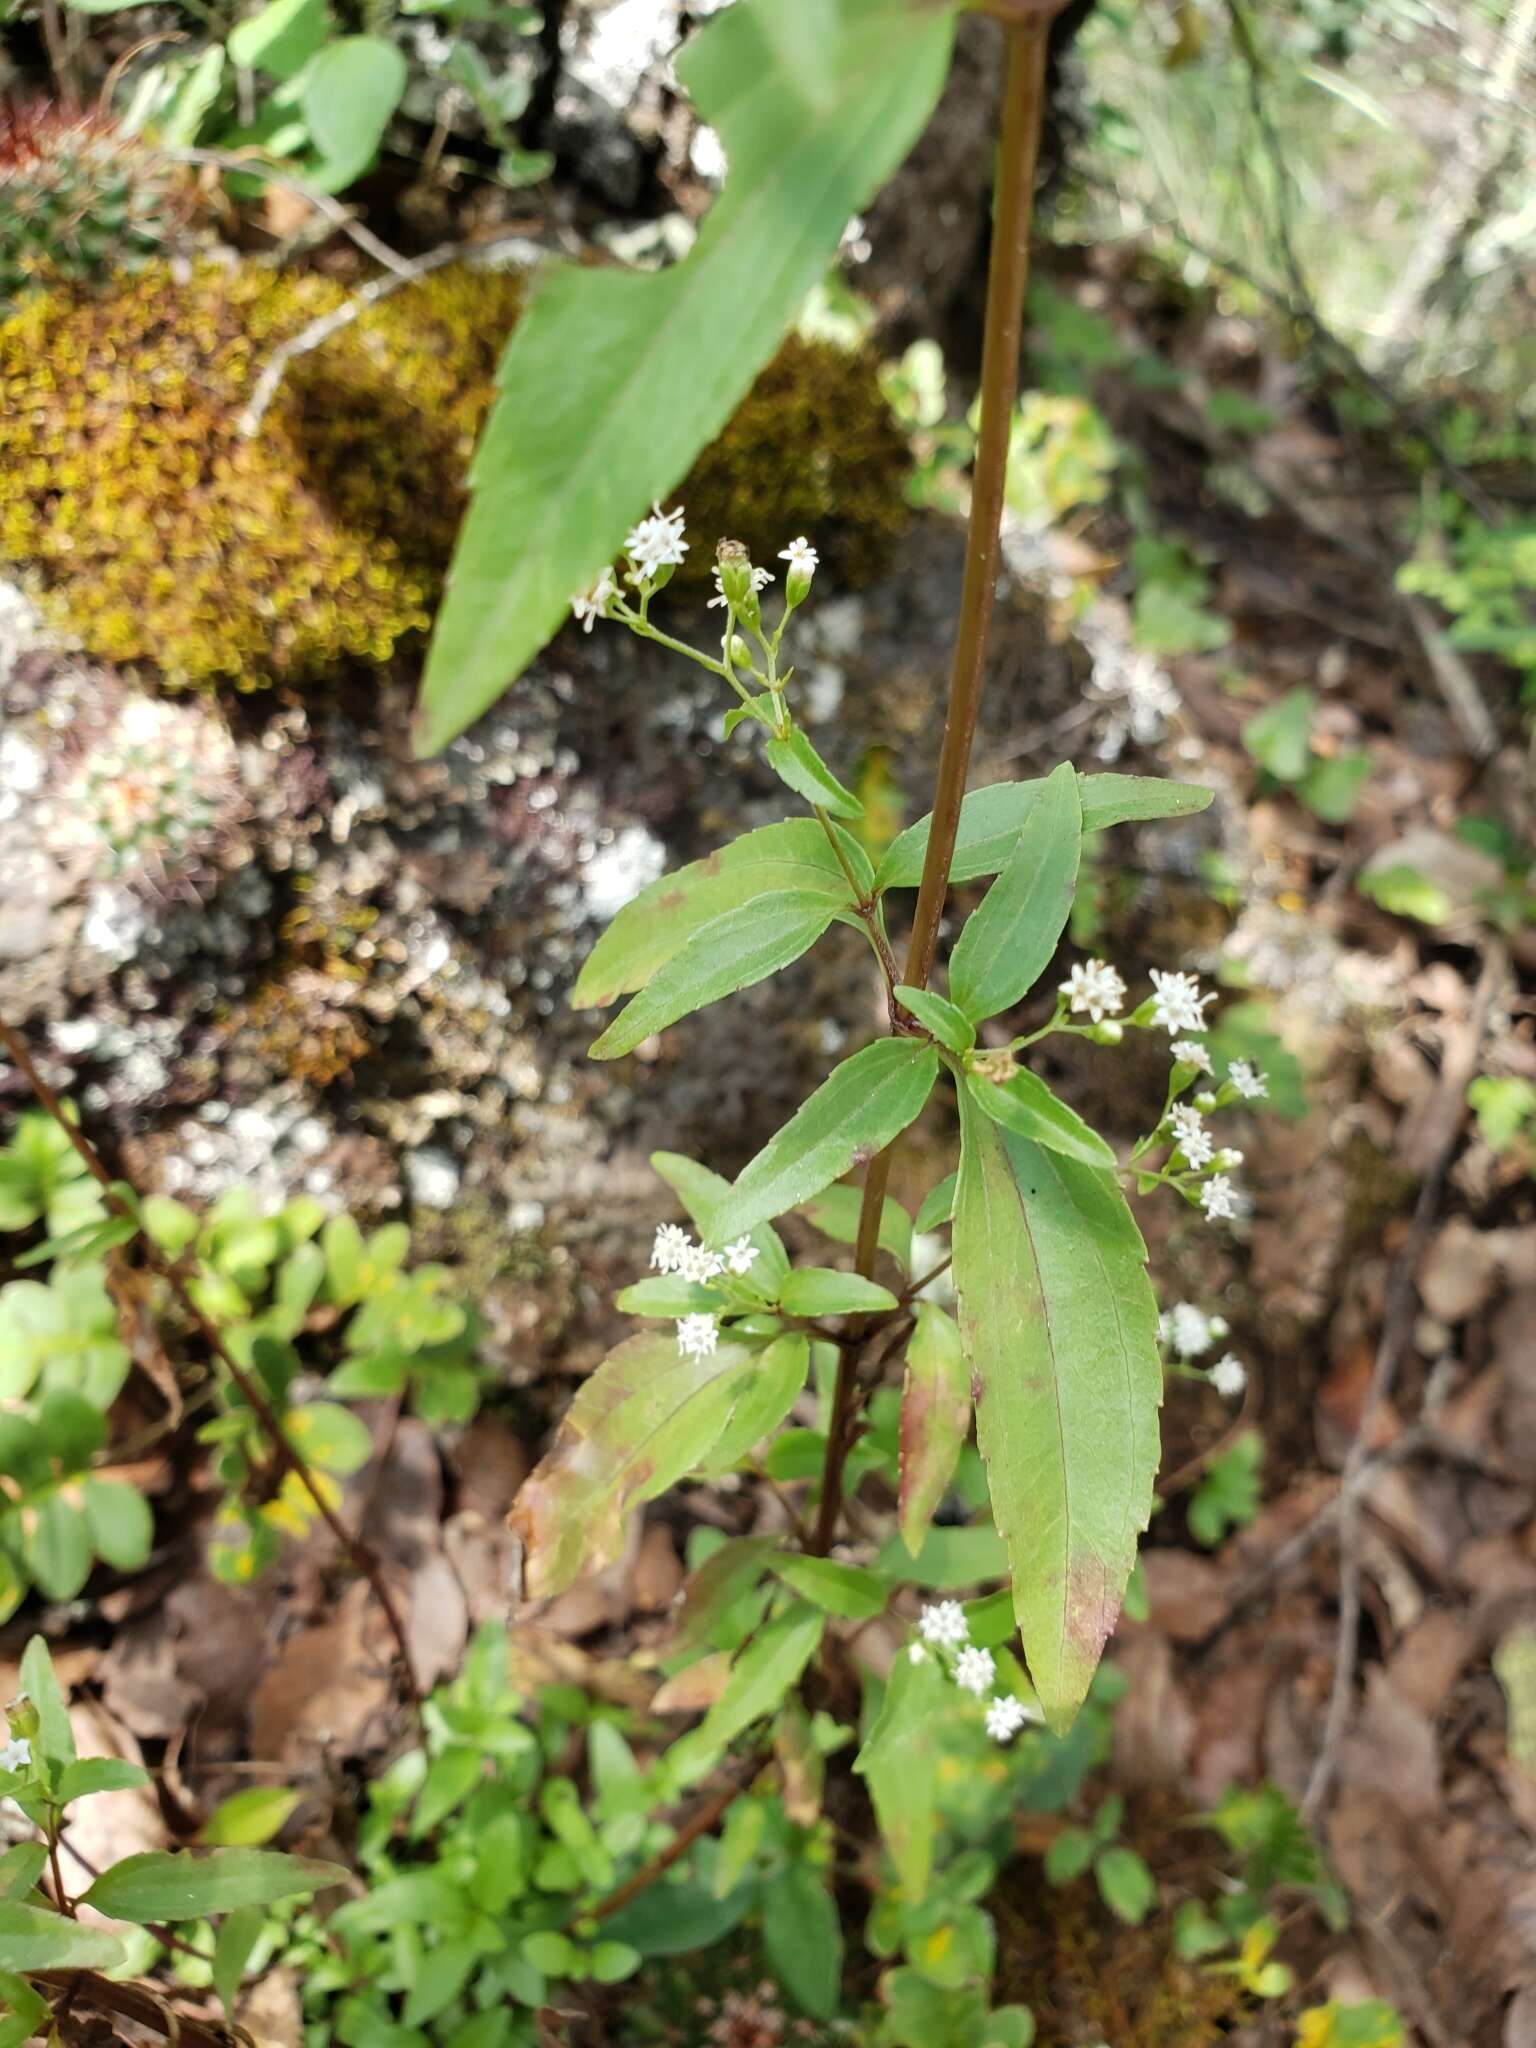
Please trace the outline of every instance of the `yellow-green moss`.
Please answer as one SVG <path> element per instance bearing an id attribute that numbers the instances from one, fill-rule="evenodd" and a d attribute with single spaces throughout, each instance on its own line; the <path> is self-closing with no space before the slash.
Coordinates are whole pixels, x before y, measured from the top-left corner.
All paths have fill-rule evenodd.
<path id="1" fill-rule="evenodd" d="M 389 297 L 290 368 L 254 439 L 241 439 L 236 423 L 273 348 L 341 301 L 340 288 L 317 276 L 205 265 L 182 284 L 157 265 L 95 294 L 37 293 L 0 324 L 0 551 L 37 573 L 66 625 L 101 659 L 153 666 L 169 685 L 254 687 L 319 678 L 352 661 L 377 662 L 429 624 L 463 506 L 462 477 L 492 395 L 495 362 L 520 305 L 521 283 L 510 275 L 448 267 Z M 902 521 L 906 450 L 866 359 L 791 339 L 682 489 L 702 575 L 720 533 L 741 538 L 765 561 L 798 532 L 811 533 L 847 581 L 877 570 Z"/>

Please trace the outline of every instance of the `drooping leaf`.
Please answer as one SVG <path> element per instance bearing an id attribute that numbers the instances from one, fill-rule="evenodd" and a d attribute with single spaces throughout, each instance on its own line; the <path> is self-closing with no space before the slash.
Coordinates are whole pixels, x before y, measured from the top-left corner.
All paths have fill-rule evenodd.
<path id="1" fill-rule="evenodd" d="M 1112 1170 L 1118 1163 L 1109 1144 L 1029 1070 L 1020 1069 L 1007 1083 L 995 1084 L 975 1075 L 967 1076 L 966 1088 L 994 1122 L 1049 1149 L 1093 1167 Z"/>
<path id="2" fill-rule="evenodd" d="M 801 1205 L 801 1212 L 823 1234 L 837 1242 L 852 1245 L 856 1243 L 859 1217 L 862 1209 L 862 1190 L 855 1185 L 842 1184 L 830 1187 Z M 910 1270 L 913 1229 L 913 1219 L 902 1206 L 888 1196 L 882 1204 L 878 1242 L 904 1270 Z"/>
<path id="3" fill-rule="evenodd" d="M 716 1626 L 742 1596 L 760 1581 L 767 1569 L 770 1555 L 779 1547 L 774 1537 L 751 1536 L 728 1539 L 691 1574 L 686 1584 L 677 1637 L 678 1648 L 695 1648 L 709 1640 Z"/>
<path id="4" fill-rule="evenodd" d="M 869 1619 L 883 1611 L 889 1598 L 890 1586 L 870 1571 L 835 1560 L 791 1552 L 780 1552 L 770 1559 L 771 1570 L 804 1598 L 829 1613 L 851 1619 Z"/>
<path id="5" fill-rule="evenodd" d="M 94 1794 L 141 1787 L 150 1784 L 149 1776 L 141 1767 L 124 1759 L 105 1757 L 92 1757 L 78 1760 L 65 1766 L 60 1776 L 57 1791 L 59 1803 L 65 1804 Z"/>
<path id="6" fill-rule="evenodd" d="M 852 893 L 824 832 L 814 819 L 794 818 L 749 832 L 704 858 L 656 879 L 618 912 L 584 963 L 570 998 L 574 1008 L 599 1008 L 641 988 L 706 924 L 725 912 L 754 900 L 783 894 L 822 895 L 838 907 L 852 907 Z"/>
<path id="7" fill-rule="evenodd" d="M 934 1513 L 948 1487 L 969 1432 L 971 1416 L 970 1380 L 957 1325 L 945 1311 L 929 1301 L 917 1304 L 915 1329 L 908 1345 L 900 1421 L 899 1525 L 902 1538 L 914 1558 L 918 1556 Z"/>
<path id="8" fill-rule="evenodd" d="M 259 1907 L 244 1907 L 228 1913 L 219 1926 L 212 1962 L 212 1975 L 215 1988 L 227 2013 L 233 2012 L 240 1984 L 248 1961 L 265 1922 L 265 1916 Z"/>
<path id="9" fill-rule="evenodd" d="M 56 1911 L 9 1900 L 0 1903 L 0 1970 L 21 1973 L 51 1969 L 109 1969 L 124 1962 L 123 1946 L 115 1937 L 99 1929 L 85 1927 Z"/>
<path id="10" fill-rule="evenodd" d="M 949 1222 L 952 1217 L 958 1176 L 952 1172 L 938 1183 L 923 1200 L 914 1223 L 914 1230 L 920 1234 L 931 1233 Z"/>
<path id="11" fill-rule="evenodd" d="M 975 913 L 966 922 L 950 958 L 949 979 L 953 1001 L 974 1023 L 1011 1008 L 1030 989 L 1048 964 L 1069 916 L 1075 891 L 1081 844 L 1081 812 L 1076 771 L 1064 763 L 1047 778 L 1018 835 L 1013 852 Z"/>
<path id="12" fill-rule="evenodd" d="M 840 1179 L 852 1166 L 865 1164 L 919 1115 L 938 1073 L 938 1055 L 930 1044 L 888 1037 L 877 1041 L 841 1063 L 744 1170 L 710 1220 L 711 1243 L 731 1238 L 760 1222 L 783 1213 Z"/>
<path id="13" fill-rule="evenodd" d="M 962 1156 L 954 1228 L 955 1271 L 962 1337 L 973 1376 L 979 1445 L 987 1465 L 994 1517 L 1008 1548 L 1015 1606 L 1031 1676 L 1052 1727 L 1069 1726 L 1087 1691 L 1135 1561 L 1136 1537 L 1147 1524 L 1159 1451 L 1158 1417 L 1162 1388 L 1154 1303 L 1139 1233 L 1113 1178 L 993 1125 L 967 1093 L 961 1093 Z"/>
<path id="14" fill-rule="evenodd" d="M 881 1832 L 894 1863 L 907 1903 L 920 1904 L 928 1889 L 936 1827 L 940 1755 L 936 1732 L 948 1700 L 948 1683 L 941 1665 L 930 1655 L 916 1662 L 900 1652 L 894 1661 L 880 1711 L 856 1759 L 854 1770 L 865 1777 Z"/>
<path id="15" fill-rule="evenodd" d="M 347 1881 L 348 1871 L 333 1863 L 256 1848 L 224 1848 L 201 1857 L 185 1852 L 147 1852 L 129 1857 L 103 1871 L 81 1899 L 107 1917 L 141 1923 L 178 1922 L 315 1892 Z"/>
<path id="16" fill-rule="evenodd" d="M 963 802 L 950 880 L 959 883 L 997 873 L 1010 856 L 1023 825 L 1045 785 L 1043 779 L 993 784 L 969 793 Z M 1079 777 L 1084 834 L 1120 823 L 1189 816 L 1206 809 L 1214 798 L 1210 788 L 1153 777 L 1104 774 Z M 876 873 L 877 888 L 916 887 L 920 881 L 932 814 L 901 833 L 888 849 Z"/>
<path id="17" fill-rule="evenodd" d="M 807 801 L 824 809 L 833 817 L 855 819 L 862 816 L 863 806 L 859 798 L 838 779 L 800 728 L 794 727 L 787 738 L 771 738 L 763 749 L 769 765 L 784 783 Z"/>
<path id="18" fill-rule="evenodd" d="M 613 1059 L 631 1051 L 644 1040 L 684 1016 L 762 980 L 790 964 L 815 943 L 833 919 L 837 904 L 825 895 L 788 891 L 745 902 L 702 925 L 685 945 L 663 965 L 588 1050 L 593 1059 Z"/>
<path id="19" fill-rule="evenodd" d="M 646 503 L 672 490 L 767 360 L 796 309 L 824 273 L 848 221 L 892 171 L 923 127 L 945 77 L 953 25 L 951 7 L 914 8 L 905 0 L 839 0 L 828 18 L 827 0 L 748 0 L 715 16 L 676 65 L 700 117 L 718 130 L 731 172 L 689 255 L 666 271 L 641 275 L 604 267 L 560 268 L 545 281 L 513 336 L 500 372 L 501 395 L 470 471 L 473 496 L 427 665 L 421 712 L 424 751 L 443 746 L 496 698 L 558 626 L 573 592 L 590 586 Z M 789 48 L 801 55 L 787 68 L 779 54 Z"/>
<path id="20" fill-rule="evenodd" d="M 559 1593 L 585 1570 L 609 1559 L 622 1549 L 624 1515 L 632 1507 L 664 1491 L 706 1457 L 726 1425 L 746 1375 L 754 1370 L 758 1354 L 744 1344 L 725 1342 L 703 1359 L 680 1355 L 672 1331 L 641 1334 L 616 1348 L 580 1387 L 550 1449 L 519 1492 L 511 1521 L 526 1547 L 525 1576 L 530 1598 Z"/>

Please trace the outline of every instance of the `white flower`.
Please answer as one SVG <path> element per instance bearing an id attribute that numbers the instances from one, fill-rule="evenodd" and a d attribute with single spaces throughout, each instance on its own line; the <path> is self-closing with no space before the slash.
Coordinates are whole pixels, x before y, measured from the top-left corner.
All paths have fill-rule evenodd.
<path id="1" fill-rule="evenodd" d="M 1072 1013 L 1086 1013 L 1095 1024 L 1101 1023 L 1107 1015 L 1112 1015 L 1121 1010 L 1127 987 L 1116 970 L 1106 962 L 1095 958 L 1073 966 L 1066 982 L 1061 985 L 1061 993 L 1067 996 Z"/>
<path id="2" fill-rule="evenodd" d="M 594 621 L 605 615 L 608 602 L 618 595 L 618 587 L 610 568 L 605 568 L 589 593 L 573 595 L 570 601 L 572 614 L 586 632 L 590 634 Z"/>
<path id="3" fill-rule="evenodd" d="M 789 563 L 788 575 L 801 576 L 809 580 L 819 565 L 819 554 L 805 536 L 795 538 L 785 549 L 779 551 L 779 558 Z"/>
<path id="4" fill-rule="evenodd" d="M 31 1743 L 25 1738 L 15 1738 L 0 1746 L 0 1771 L 17 1771 L 29 1765 L 32 1759 Z"/>
<path id="5" fill-rule="evenodd" d="M 919 1665 L 927 1661 L 928 1652 L 922 1643 L 915 1642 L 908 1646 L 908 1661 L 914 1665 Z"/>
<path id="6" fill-rule="evenodd" d="M 1213 1141 L 1204 1127 L 1200 1111 L 1191 1105 L 1177 1104 L 1171 1111 L 1168 1120 L 1177 1144 L 1189 1166 L 1198 1170 L 1210 1162 L 1214 1154 Z"/>
<path id="7" fill-rule="evenodd" d="M 682 1258 L 690 1249 L 691 1242 L 686 1232 L 677 1224 L 669 1223 L 659 1226 L 655 1234 L 650 1263 L 653 1269 L 664 1275 L 680 1271 Z"/>
<path id="8" fill-rule="evenodd" d="M 1207 1217 L 1212 1220 L 1237 1218 L 1239 1211 L 1239 1194 L 1227 1176 L 1218 1173 L 1212 1176 L 1201 1188 L 1198 1200 Z"/>
<path id="9" fill-rule="evenodd" d="M 923 1608 L 918 1621 L 918 1632 L 924 1642 L 935 1648 L 960 1650 L 969 1641 L 969 1631 L 963 1608 L 958 1602 L 951 1600 L 928 1605 Z"/>
<path id="10" fill-rule="evenodd" d="M 1155 969 L 1149 971 L 1155 994 L 1152 1024 L 1164 1027 L 1172 1034 L 1188 1031 L 1202 1031 L 1206 1028 L 1203 1012 L 1204 1007 L 1213 997 L 1201 994 L 1197 977 L 1183 972 L 1166 972 Z"/>
<path id="11" fill-rule="evenodd" d="M 683 539 L 684 515 L 682 508 L 666 513 L 653 501 L 652 514 L 639 522 L 626 538 L 624 551 L 629 561 L 631 580 L 637 584 L 650 580 L 664 568 L 680 566 L 689 544 Z"/>
<path id="12" fill-rule="evenodd" d="M 1266 1077 L 1248 1061 L 1235 1060 L 1229 1067 L 1228 1078 L 1240 1096 L 1248 1100 L 1266 1100 L 1268 1093 Z"/>
<path id="13" fill-rule="evenodd" d="M 1230 1353 L 1226 1353 L 1210 1371 L 1210 1381 L 1216 1392 L 1224 1398 L 1235 1399 L 1243 1394 L 1247 1385 L 1247 1373 L 1243 1363 Z"/>
<path id="14" fill-rule="evenodd" d="M 1185 1039 L 1175 1041 L 1171 1049 L 1173 1058 L 1177 1061 L 1193 1066 L 1198 1072 L 1208 1074 L 1212 1072 L 1211 1057 L 1206 1047 L 1197 1041 Z"/>
<path id="15" fill-rule="evenodd" d="M 1029 1720 L 1028 1710 L 1015 1695 L 996 1696 L 988 1705 L 984 1719 L 987 1734 L 999 1742 L 1008 1742 Z"/>
<path id="16" fill-rule="evenodd" d="M 714 572 L 717 595 L 709 600 L 708 608 L 729 606 L 730 600 L 723 586 L 721 570 L 717 567 Z M 772 574 L 764 568 L 754 566 L 751 573 L 753 591 L 759 593 L 775 580 Z"/>
<path id="17" fill-rule="evenodd" d="M 758 1250 L 745 1234 L 734 1243 L 726 1247 L 723 1256 L 728 1270 L 734 1275 L 744 1275 L 750 1270 L 758 1255 Z"/>
<path id="18" fill-rule="evenodd" d="M 1212 1323 L 1196 1305 L 1180 1301 L 1162 1318 L 1164 1339 L 1181 1358 L 1197 1357 L 1209 1349 L 1213 1340 Z"/>
<path id="19" fill-rule="evenodd" d="M 679 1255 L 676 1270 L 684 1280 L 694 1284 L 706 1283 L 720 1276 L 724 1269 L 724 1262 L 722 1258 L 702 1245 L 689 1241 Z"/>
<path id="20" fill-rule="evenodd" d="M 699 1359 L 714 1353 L 718 1342 L 718 1325 L 714 1314 L 700 1313 L 683 1316 L 677 1323 L 677 1342 L 679 1354 Z"/>
<path id="21" fill-rule="evenodd" d="M 967 1647 L 961 1651 L 956 1661 L 954 1672 L 955 1681 L 963 1689 L 980 1698 L 991 1687 L 995 1674 L 995 1664 L 991 1653 L 983 1648 Z"/>

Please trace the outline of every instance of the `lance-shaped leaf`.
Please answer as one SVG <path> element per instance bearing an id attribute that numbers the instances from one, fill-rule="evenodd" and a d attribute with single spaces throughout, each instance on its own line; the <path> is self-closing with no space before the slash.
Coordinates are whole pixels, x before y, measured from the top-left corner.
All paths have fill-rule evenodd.
<path id="1" fill-rule="evenodd" d="M 521 671 L 562 620 L 572 592 L 589 586 L 645 506 L 677 485 L 700 448 L 718 432 L 831 260 L 846 226 L 901 160 L 925 124 L 946 75 L 954 10 L 881 0 L 747 0 L 716 15 L 676 64 L 701 118 L 717 129 L 731 169 L 688 257 L 662 272 L 642 274 L 594 266 L 560 268 L 545 280 L 512 338 L 500 372 L 501 393 L 470 471 L 472 498 L 429 656 L 423 692 L 420 743 L 430 752 L 464 729 Z"/>
<path id="2" fill-rule="evenodd" d="M 678 1019 L 772 975 L 798 958 L 822 935 L 836 912 L 836 904 L 825 896 L 798 891 L 756 898 L 710 920 L 657 972 L 588 1050 L 594 1059 L 618 1058 Z"/>
<path id="3" fill-rule="evenodd" d="M 664 1491 L 705 1459 L 724 1429 L 758 1354 L 744 1344 L 723 1340 L 713 1354 L 700 1358 L 680 1355 L 672 1331 L 639 1335 L 612 1351 L 578 1390 L 550 1449 L 520 1490 L 509 1521 L 525 1546 L 525 1583 L 530 1598 L 560 1593 L 583 1572 L 610 1560 L 621 1552 L 626 1511 Z"/>
<path id="4" fill-rule="evenodd" d="M 1147 1525 L 1159 1452 L 1158 1412 L 1162 1390 L 1155 1306 L 1140 1235 L 1113 1178 L 993 1125 L 968 1092 L 961 1091 L 962 1156 L 954 1224 L 954 1254 L 960 1325 L 977 1407 L 977 1439 L 987 1466 L 995 1522 L 1007 1545 L 1015 1608 L 1032 1679 L 1052 1727 L 1066 1728 L 1081 1704 L 1116 1616 L 1135 1560 L 1137 1535 Z"/>
<path id="5" fill-rule="evenodd" d="M 761 1629 L 735 1659 L 726 1686 L 699 1726 L 674 1747 L 667 1762 L 684 1784 L 702 1773 L 752 1723 L 775 1710 L 800 1676 L 819 1643 L 825 1624 L 825 1614 L 810 1605 L 797 1605 Z"/>
<path id="6" fill-rule="evenodd" d="M 706 857 L 652 882 L 617 913 L 583 965 L 570 999 L 574 1008 L 599 1008 L 643 987 L 702 927 L 725 912 L 755 900 L 787 893 L 824 896 L 839 908 L 852 907 L 852 892 L 824 831 L 815 819 L 791 819 L 747 833 Z"/>
<path id="7" fill-rule="evenodd" d="M 1014 850 L 976 912 L 967 920 L 950 958 L 949 977 L 952 1000 L 975 1022 L 1009 1009 L 1031 988 L 1049 962 L 1072 907 L 1081 848 L 1081 810 L 1076 771 L 1064 763 L 1047 778 L 1018 835 Z"/>
<path id="8" fill-rule="evenodd" d="M 853 1769 L 866 1779 L 880 1829 L 900 1879 L 906 1905 L 922 1902 L 930 1879 L 936 1826 L 940 1760 L 939 1730 L 952 1698 L 942 1667 L 932 1655 L 915 1662 L 900 1653 L 893 1663 L 882 1707 L 860 1750 Z"/>
<path id="9" fill-rule="evenodd" d="M 729 1422 L 701 1469 L 708 1478 L 728 1471 L 783 1422 L 803 1388 L 810 1365 L 810 1344 L 801 1332 L 787 1332 L 770 1343 L 758 1356 L 756 1369 L 745 1382 Z"/>
<path id="10" fill-rule="evenodd" d="M 963 803 L 950 880 L 959 883 L 998 873 L 1011 854 L 1019 832 L 1046 784 L 1042 779 L 993 784 L 967 794 Z M 1214 798 L 1210 788 L 1153 777 L 1100 774 L 1079 777 L 1083 832 L 1097 831 L 1119 823 L 1188 816 L 1206 809 Z M 877 872 L 876 888 L 917 887 L 920 881 L 932 814 L 903 831 L 888 847 Z"/>
<path id="11" fill-rule="evenodd" d="M 948 1486 L 969 1431 L 972 1407 L 969 1368 L 964 1359 L 958 1327 L 946 1312 L 933 1303 L 921 1302 L 917 1307 L 915 1328 L 907 1348 L 905 1380 L 900 1415 L 899 1528 L 911 1556 L 917 1556 L 935 1511 Z"/>
<path id="12" fill-rule="evenodd" d="M 864 807 L 859 798 L 841 783 L 802 731 L 795 726 L 787 738 L 772 738 L 766 744 L 765 755 L 772 769 L 788 787 L 814 805 L 818 805 L 835 817 L 856 819 L 862 816 Z"/>
<path id="13" fill-rule="evenodd" d="M 1113 1170 L 1118 1162 L 1109 1144 L 1029 1070 L 1021 1068 L 1007 1083 L 995 1084 L 975 1075 L 968 1075 L 966 1085 L 982 1108 L 999 1125 L 1063 1155 L 1097 1168 Z"/>
<path id="14" fill-rule="evenodd" d="M 889 1037 L 877 1041 L 841 1063 L 747 1167 L 711 1217 L 708 1234 L 712 1243 L 732 1238 L 761 1221 L 782 1214 L 838 1180 L 855 1165 L 865 1164 L 914 1120 L 924 1106 L 938 1072 L 938 1055 L 931 1044 Z"/>
<path id="15" fill-rule="evenodd" d="M 102 1873 L 80 1899 L 107 1917 L 145 1923 L 186 1921 L 248 1905 L 261 1905 L 297 1895 L 310 1895 L 348 1880 L 346 1869 L 333 1863 L 254 1848 L 224 1848 L 199 1857 L 185 1852 L 148 1852 L 123 1859 Z"/>
<path id="16" fill-rule="evenodd" d="M 845 1184 L 829 1187 L 802 1205 L 802 1212 L 819 1231 L 838 1242 L 853 1245 L 857 1240 L 858 1223 L 862 1208 L 862 1190 L 857 1186 Z M 878 1242 L 904 1270 L 911 1270 L 913 1219 L 900 1204 L 888 1196 L 882 1206 Z"/>
<path id="17" fill-rule="evenodd" d="M 23 1972 L 56 1968 L 81 1969 L 106 1969 L 122 1964 L 126 1958 L 120 1941 L 100 1928 L 85 1928 L 59 1912 L 14 1901 L 0 1902 L 0 1971 Z"/>

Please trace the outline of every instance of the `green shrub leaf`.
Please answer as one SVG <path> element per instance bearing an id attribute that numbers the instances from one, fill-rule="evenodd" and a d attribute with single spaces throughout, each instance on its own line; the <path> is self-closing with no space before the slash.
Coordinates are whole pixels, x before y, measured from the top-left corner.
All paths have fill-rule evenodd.
<path id="1" fill-rule="evenodd" d="M 1117 1162 L 1111 1146 L 1031 1072 L 1023 1068 L 1006 1083 L 994 1084 L 975 1075 L 967 1077 L 966 1088 L 994 1122 L 1055 1152 L 1099 1169 L 1113 1169 Z"/>
<path id="2" fill-rule="evenodd" d="M 826 1558 L 784 1552 L 770 1558 L 770 1566 L 777 1576 L 813 1605 L 833 1615 L 850 1619 L 870 1619 L 884 1610 L 890 1594 L 889 1585 L 867 1570 Z"/>
<path id="3" fill-rule="evenodd" d="M 689 255 L 666 271 L 642 275 L 603 267 L 561 268 L 546 279 L 513 337 L 501 368 L 501 395 L 471 469 L 472 501 L 426 667 L 419 744 L 430 752 L 464 729 L 518 675 L 563 618 L 572 592 L 589 587 L 643 506 L 674 487 L 770 356 L 798 305 L 821 278 L 851 215 L 867 202 L 920 133 L 945 77 L 952 31 L 950 7 L 916 8 L 901 0 L 800 0 L 748 0 L 715 16 L 676 65 L 700 117 L 717 130 L 732 167 Z M 783 50 L 815 51 L 814 65 L 782 63 Z"/>
<path id="4" fill-rule="evenodd" d="M 839 781 L 803 732 L 796 726 L 786 738 L 770 738 L 764 749 L 767 762 L 785 785 L 814 805 L 819 805 L 835 817 L 857 819 L 863 815 L 864 806 L 857 796 Z"/>
<path id="5" fill-rule="evenodd" d="M 915 1663 L 903 1652 L 894 1660 L 881 1709 L 864 1742 L 853 1768 L 866 1779 L 880 1829 L 897 1871 L 907 1903 L 919 1905 L 927 1893 L 936 1829 L 940 1752 L 934 1731 L 947 1703 L 948 1685 L 941 1665 L 930 1655 Z"/>
<path id="6" fill-rule="evenodd" d="M 408 81 L 405 56 L 392 42 L 374 35 L 350 35 L 331 41 L 305 66 L 300 99 L 304 119 L 320 160 L 307 166 L 306 176 L 326 191 L 342 190 L 371 166 Z"/>
<path id="7" fill-rule="evenodd" d="M 1081 808 L 1076 771 L 1064 763 L 1051 774 L 1021 827 L 1014 850 L 976 912 L 965 924 L 950 958 L 949 979 L 953 1000 L 973 1023 L 1009 1009 L 1028 992 L 1050 961 L 1072 907 L 1081 848 Z"/>
<path id="8" fill-rule="evenodd" d="M 1052 1727 L 1066 1728 L 1084 1698 L 1134 1566 L 1137 1534 L 1147 1525 L 1159 1452 L 1158 1413 L 1162 1391 L 1154 1302 L 1139 1232 L 1112 1178 L 994 1126 L 964 1091 L 960 1099 L 963 1149 L 953 1235 L 959 1320 L 976 1396 L 978 1442 L 987 1465 L 995 1521 L 1007 1545 L 1015 1606 L 1031 1676 Z"/>
<path id="9" fill-rule="evenodd" d="M 934 1514 L 948 1487 L 969 1432 L 971 1416 L 970 1378 L 956 1322 L 942 1309 L 929 1301 L 917 1304 L 915 1329 L 908 1345 L 900 1419 L 899 1527 L 902 1539 L 914 1558 L 918 1556 Z"/>
<path id="10" fill-rule="evenodd" d="M 300 1895 L 306 1896 L 347 1880 L 347 1870 L 333 1863 L 254 1848 L 218 1848 L 202 1858 L 186 1852 L 147 1852 L 126 1858 L 100 1874 L 81 1900 L 106 1916 L 140 1923 L 179 1922 Z"/>
<path id="11" fill-rule="evenodd" d="M 798 1269 L 790 1274 L 784 1283 L 780 1295 L 781 1304 L 787 1314 L 812 1317 L 867 1313 L 893 1309 L 897 1306 L 896 1298 L 887 1288 L 860 1275 L 829 1268 L 812 1267 Z"/>
<path id="12" fill-rule="evenodd" d="M 108 1969 L 119 1965 L 126 1959 L 119 1940 L 98 1929 L 84 1927 L 57 1912 L 10 1900 L 0 1903 L 0 1971 L 26 1972 L 57 1968 Z"/>
<path id="13" fill-rule="evenodd" d="M 837 2013 L 842 1970 L 843 1941 L 836 1899 L 826 1879 L 801 1859 L 789 1863 L 767 1884 L 763 1905 L 763 1938 L 766 1955 L 776 1977 L 801 2009 L 816 2018 L 830 2021 Z"/>

